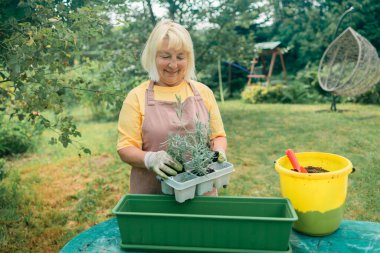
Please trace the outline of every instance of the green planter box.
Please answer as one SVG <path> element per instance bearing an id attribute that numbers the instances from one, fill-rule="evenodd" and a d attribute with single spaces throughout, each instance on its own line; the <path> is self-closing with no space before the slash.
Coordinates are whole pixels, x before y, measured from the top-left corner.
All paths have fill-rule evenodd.
<path id="1" fill-rule="evenodd" d="M 173 196 L 157 195 L 134 195 L 130 194 L 123 197 L 112 211 L 117 218 L 121 236 L 121 247 L 134 250 L 174 252 L 232 252 L 236 253 L 261 252 L 290 252 L 289 239 L 292 225 L 297 220 L 297 216 L 288 199 L 282 198 L 220 197 L 209 197 L 201 196 L 181 204 L 175 201 Z"/>

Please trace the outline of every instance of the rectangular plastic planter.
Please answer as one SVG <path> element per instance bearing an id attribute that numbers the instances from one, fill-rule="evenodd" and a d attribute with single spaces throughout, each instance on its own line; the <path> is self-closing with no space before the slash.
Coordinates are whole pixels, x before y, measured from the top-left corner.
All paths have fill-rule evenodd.
<path id="1" fill-rule="evenodd" d="M 297 220 L 297 216 L 289 201 L 284 198 L 260 198 L 238 197 L 211 197 L 201 196 L 182 204 L 175 202 L 172 197 L 163 195 L 134 195 L 130 194 L 123 197 L 112 211 L 117 218 L 121 236 L 121 247 L 132 250 L 158 251 L 169 252 L 229 252 L 238 253 L 269 252 L 290 252 L 289 239 L 292 225 Z"/>
<path id="2" fill-rule="evenodd" d="M 212 163 L 209 167 L 215 171 L 211 173 L 204 176 L 196 176 L 188 172 L 185 172 L 169 178 L 165 180 L 161 180 L 161 189 L 164 194 L 168 194 L 175 195 L 176 201 L 181 203 L 189 199 L 193 199 L 195 195 L 202 195 L 207 192 L 212 190 L 214 186 L 217 188 L 228 185 L 229 181 L 229 174 L 234 171 L 232 163 L 225 162 L 223 163 Z M 186 176 L 190 180 L 182 182 Z"/>

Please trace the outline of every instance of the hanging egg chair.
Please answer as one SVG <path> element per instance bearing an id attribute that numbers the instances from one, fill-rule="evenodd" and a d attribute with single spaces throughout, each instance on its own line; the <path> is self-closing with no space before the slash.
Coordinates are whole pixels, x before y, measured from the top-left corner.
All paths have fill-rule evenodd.
<path id="1" fill-rule="evenodd" d="M 368 40 L 363 37 L 358 33 L 349 27 L 334 40 L 328 47 L 321 58 L 318 71 L 318 77 L 321 88 L 326 91 L 331 92 L 335 95 L 340 96 L 357 96 L 366 92 L 380 80 L 380 61 L 376 50 Z"/>

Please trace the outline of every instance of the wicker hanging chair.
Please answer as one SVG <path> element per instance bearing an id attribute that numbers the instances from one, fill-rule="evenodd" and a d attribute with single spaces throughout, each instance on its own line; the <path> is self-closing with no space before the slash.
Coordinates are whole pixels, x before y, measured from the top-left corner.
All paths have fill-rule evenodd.
<path id="1" fill-rule="evenodd" d="M 376 50 L 371 43 L 350 27 L 349 27 L 334 40 L 328 47 L 324 53 L 319 64 L 318 77 L 320 86 L 323 90 L 331 92 L 335 95 L 344 96 L 357 96 L 367 91 L 380 80 L 380 60 Z"/>

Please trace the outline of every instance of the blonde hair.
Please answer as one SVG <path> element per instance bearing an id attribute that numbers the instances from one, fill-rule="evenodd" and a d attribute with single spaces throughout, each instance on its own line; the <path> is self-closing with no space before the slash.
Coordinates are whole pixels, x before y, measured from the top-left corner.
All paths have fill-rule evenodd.
<path id="1" fill-rule="evenodd" d="M 188 31 L 182 26 L 170 20 L 161 20 L 155 27 L 152 31 L 147 41 L 144 49 L 141 56 L 141 62 L 143 67 L 148 73 L 151 80 L 155 81 L 159 81 L 159 76 L 156 64 L 156 55 L 163 42 L 164 39 L 168 39 L 169 43 L 169 47 L 178 50 L 183 50 L 187 53 L 188 57 L 188 63 L 187 68 L 184 79 L 187 81 L 196 80 L 195 67 L 194 53 L 192 40 L 190 35 Z"/>

